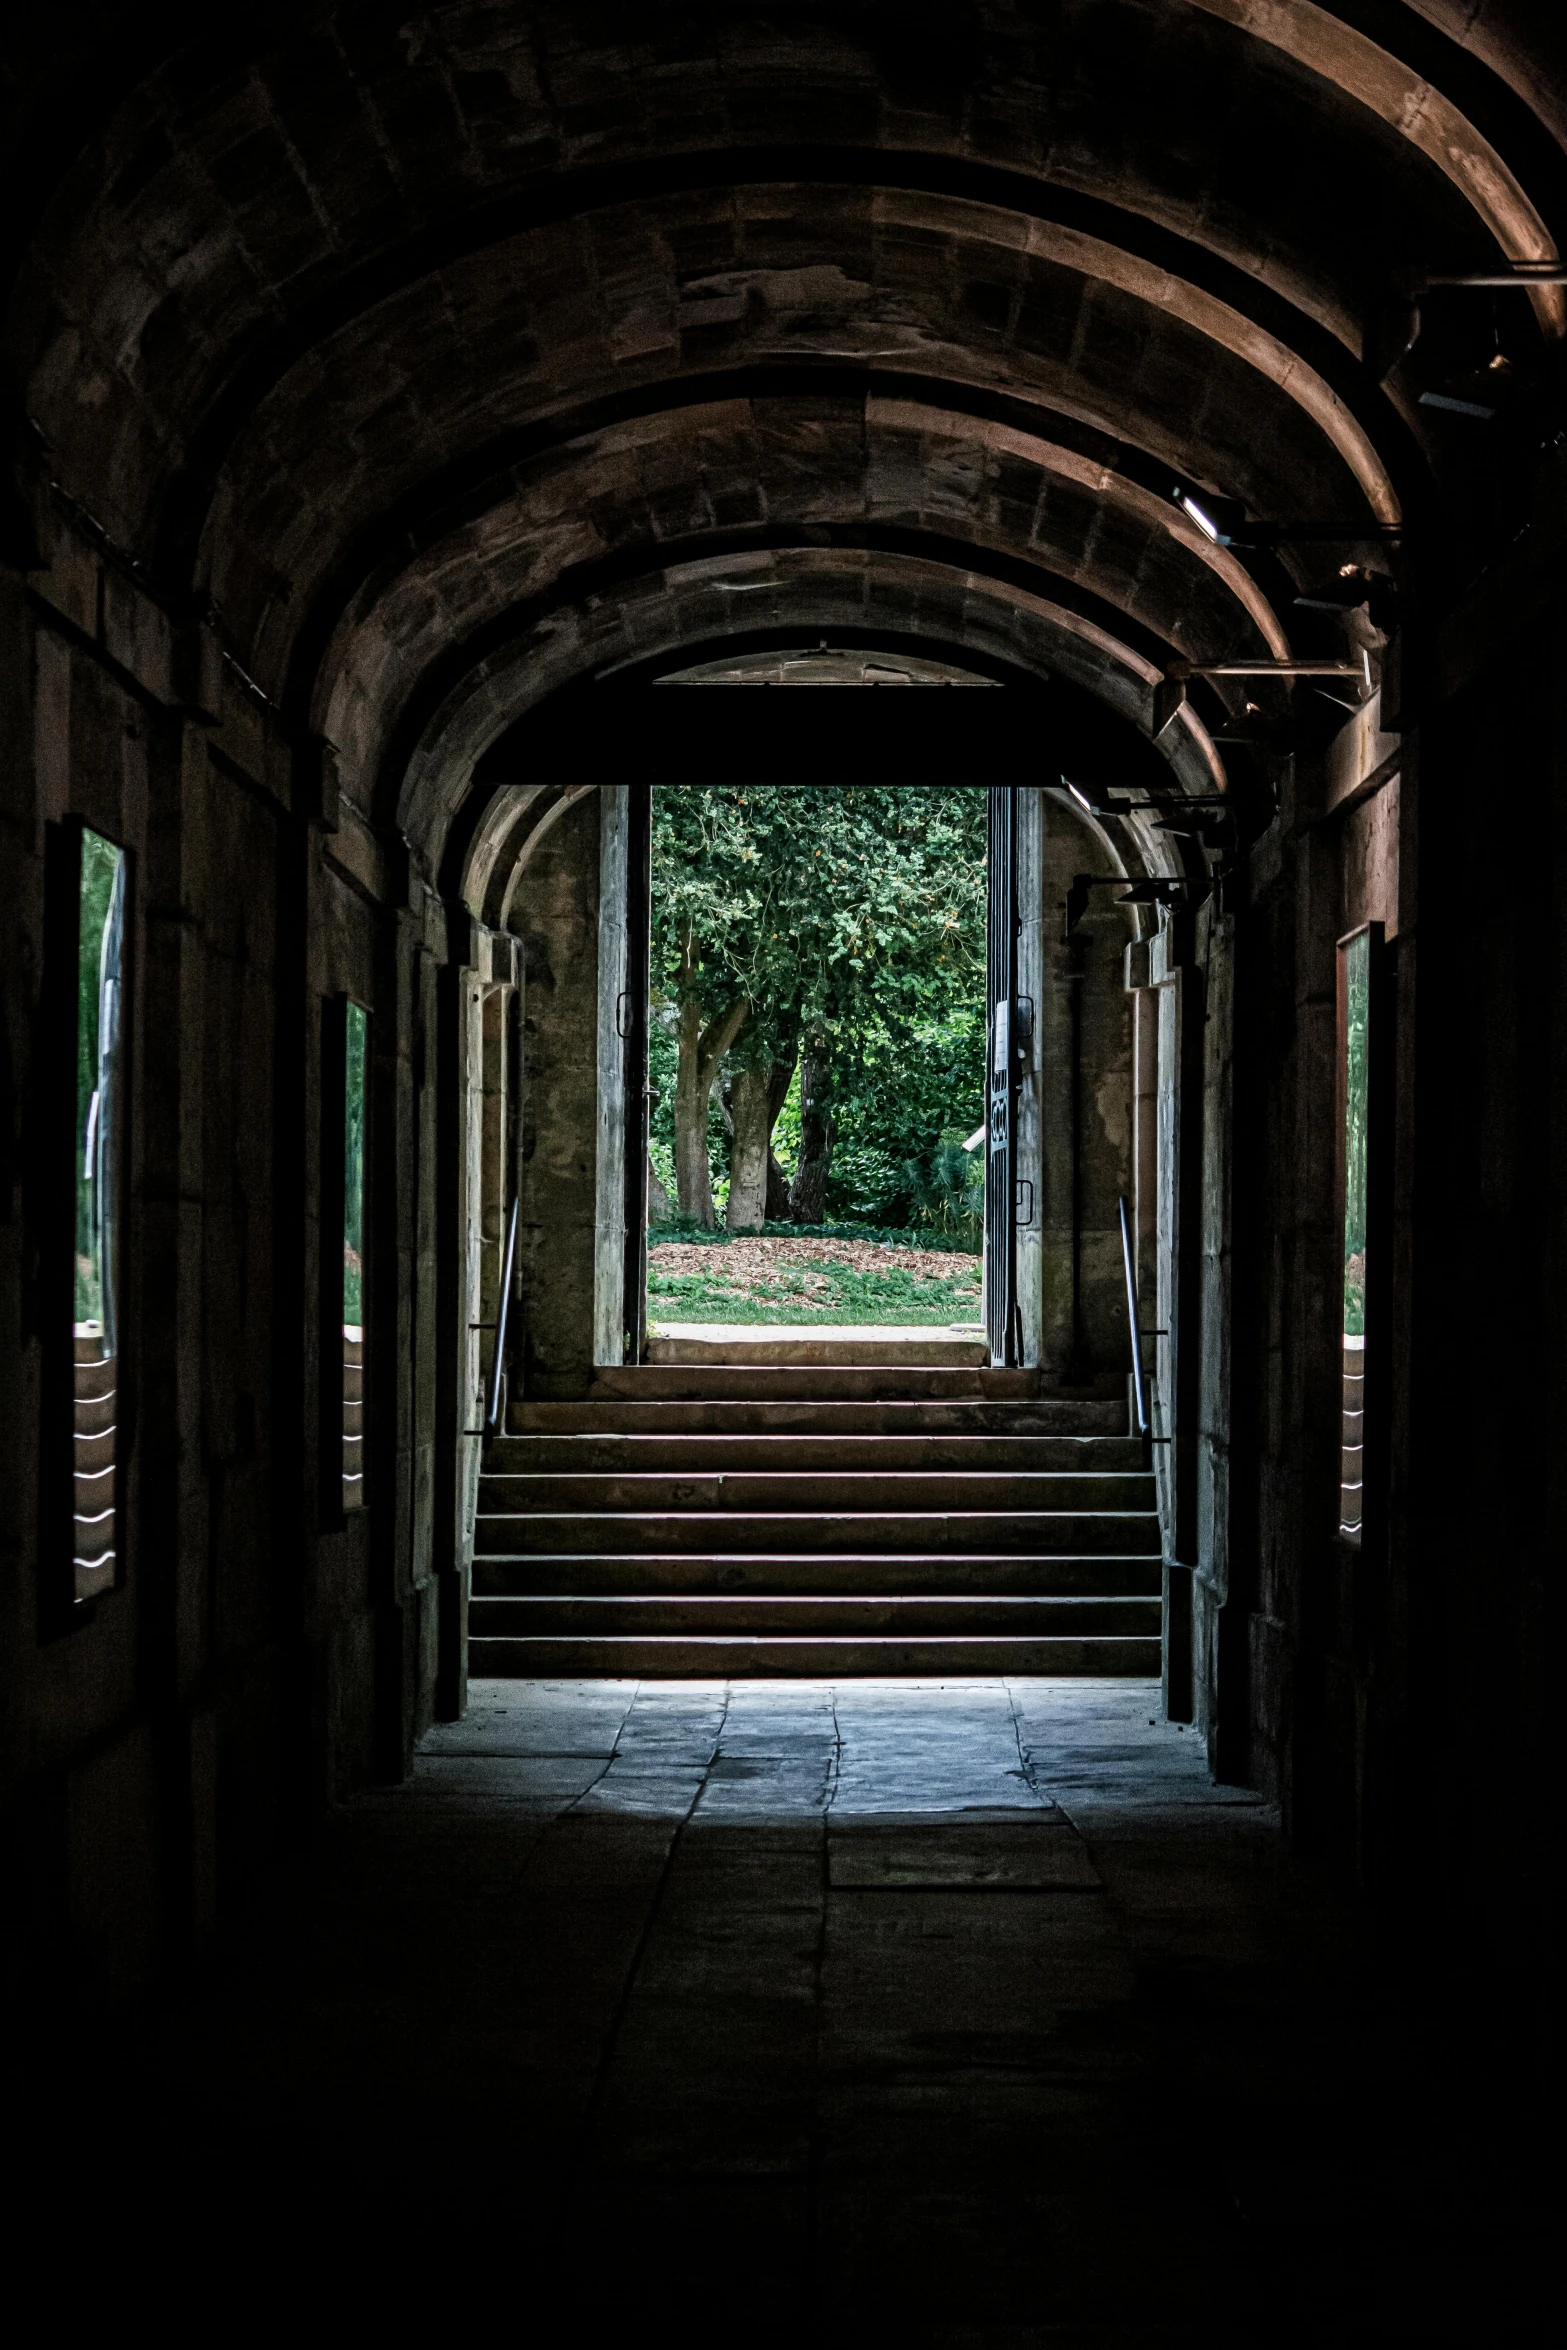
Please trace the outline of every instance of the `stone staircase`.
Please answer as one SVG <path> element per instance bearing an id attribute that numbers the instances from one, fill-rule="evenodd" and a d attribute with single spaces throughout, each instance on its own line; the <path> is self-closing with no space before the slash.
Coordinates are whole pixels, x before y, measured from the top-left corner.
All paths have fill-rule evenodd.
<path id="1" fill-rule="evenodd" d="M 80 1334 L 75 1339 L 73 1420 L 74 1490 L 73 1565 L 75 1598 L 82 1601 L 113 1587 L 116 1577 L 116 1437 L 118 1366 L 116 1357 L 103 1355 L 101 1337 Z"/>
<path id="2" fill-rule="evenodd" d="M 743 1675 L 1159 1674 L 1161 1654 L 1160 1544 L 1153 1483 L 1122 1404 L 1041 1393 L 1037 1374 L 970 1367 L 744 1363 L 654 1365 L 601 1373 L 587 1401 L 514 1405 L 509 1432 L 492 1447 L 481 1476 L 470 1620 L 470 1670 L 479 1675 L 721 1678 Z"/>

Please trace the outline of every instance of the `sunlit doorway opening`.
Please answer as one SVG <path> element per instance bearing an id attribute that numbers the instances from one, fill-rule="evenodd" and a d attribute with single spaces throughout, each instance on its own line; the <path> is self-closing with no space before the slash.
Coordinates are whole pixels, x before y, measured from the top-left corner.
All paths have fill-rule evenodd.
<path id="1" fill-rule="evenodd" d="M 988 792 L 972 785 L 723 784 L 659 786 L 652 804 L 647 1309 L 650 1340 L 742 1341 L 769 1330 L 886 1342 L 925 1336 L 982 1345 L 987 1064 L 986 981 Z"/>

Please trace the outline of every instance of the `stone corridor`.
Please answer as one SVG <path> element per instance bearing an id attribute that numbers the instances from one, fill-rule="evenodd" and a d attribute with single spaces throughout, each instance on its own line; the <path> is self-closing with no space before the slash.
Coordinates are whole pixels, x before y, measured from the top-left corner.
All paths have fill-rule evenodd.
<path id="1" fill-rule="evenodd" d="M 1273 1811 L 1250 1792 L 1211 1784 L 1195 1737 L 1158 1720 L 1154 1683 L 991 1679 L 966 1683 L 475 1683 L 468 1717 L 425 1738 L 411 1783 L 354 1800 L 325 1821 L 309 1864 L 280 1874 L 257 1902 L 243 1953 L 195 2004 L 172 2009 L 92 2098 L 161 2117 L 167 2145 L 143 2183 L 220 2266 L 266 2293 L 304 2271 L 450 2312 L 454 2265 L 485 2301 L 525 2278 L 528 2304 L 570 2291 L 575 2316 L 528 2338 L 601 2340 L 639 2309 L 752 2340 L 816 2335 L 984 2344 L 1438 2341 L 1481 2294 L 1491 2342 L 1510 2297 L 1521 2323 L 1543 2214 L 1516 2159 L 1487 2122 L 1500 2072 L 1436 1973 L 1411 1979 L 1324 1874 L 1286 1852 Z"/>

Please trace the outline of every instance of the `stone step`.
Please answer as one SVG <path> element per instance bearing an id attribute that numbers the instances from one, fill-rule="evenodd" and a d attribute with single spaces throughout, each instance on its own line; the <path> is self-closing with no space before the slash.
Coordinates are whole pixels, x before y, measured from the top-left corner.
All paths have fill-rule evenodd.
<path id="1" fill-rule="evenodd" d="M 476 1555 L 472 1568 L 475 1596 L 718 1593 L 866 1595 L 1134 1597 L 1159 1599 L 1163 1569 L 1158 1553 L 978 1553 L 732 1552 L 631 1554 L 607 1551 L 596 1554 Z"/>
<path id="2" fill-rule="evenodd" d="M 113 1511 L 116 1500 L 116 1473 L 111 1454 L 108 1464 L 93 1469 L 77 1464 L 73 1476 L 75 1517 L 79 1520 L 96 1520 Z"/>
<path id="3" fill-rule="evenodd" d="M 98 1432 L 86 1433 L 78 1426 L 74 1436 L 73 1464 L 77 1476 L 111 1471 L 115 1461 L 117 1429 L 111 1424 Z"/>
<path id="4" fill-rule="evenodd" d="M 1129 1436 L 1124 1392 L 1050 1390 L 1037 1373 L 909 1362 L 906 1353 L 883 1366 L 834 1360 L 659 1363 L 600 1372 L 586 1398 L 520 1402 L 483 1462 L 471 1601 L 471 1670 L 501 1674 L 713 1677 L 734 1674 L 1157 1673 L 1159 1669 L 1162 1573 L 1155 1487 L 1141 1442 Z"/>
<path id="5" fill-rule="evenodd" d="M 73 1428 L 78 1440 L 97 1437 L 114 1430 L 116 1423 L 118 1398 L 117 1391 L 111 1388 L 107 1393 L 96 1397 L 76 1396 L 73 1409 Z"/>
<path id="6" fill-rule="evenodd" d="M 477 1676 L 535 1678 L 671 1678 L 715 1680 L 755 1676 L 823 1678 L 904 1677 L 963 1679 L 982 1676 L 1056 1676 L 1157 1677 L 1161 1668 L 1161 1642 L 1155 1635 L 1021 1638 L 937 1636 L 920 1638 L 627 1636 L 600 1637 L 554 1636 L 475 1638 L 470 1645 L 470 1671 Z"/>
<path id="7" fill-rule="evenodd" d="M 580 1401 L 526 1401 L 511 1407 L 511 1436 L 582 1433 L 715 1434 L 790 1433 L 828 1438 L 887 1435 L 1127 1436 L 1125 1404 L 1108 1400 L 1012 1399 L 996 1398 L 839 1400 L 821 1397 L 668 1399 L 599 1397 Z"/>
<path id="8" fill-rule="evenodd" d="M 475 1527 L 475 1552 L 493 1555 L 678 1552 L 761 1551 L 1036 1552 L 1153 1554 L 1160 1548 L 1158 1518 L 1152 1511 L 957 1511 L 930 1513 L 818 1512 L 775 1513 L 691 1510 L 630 1515 L 577 1512 L 563 1514 L 528 1513 L 481 1515 Z"/>
<path id="9" fill-rule="evenodd" d="M 759 1326 L 754 1336 L 748 1331 L 727 1332 L 722 1338 L 687 1335 L 655 1335 L 648 1344 L 647 1362 L 654 1366 L 719 1364 L 841 1366 L 876 1365 L 966 1367 L 976 1369 L 986 1364 L 989 1350 L 984 1338 L 923 1331 L 905 1338 L 829 1336 L 805 1331 L 781 1331 Z"/>
<path id="10" fill-rule="evenodd" d="M 1153 1477 L 1143 1470 L 1097 1474 L 1047 1470 L 937 1470 L 775 1471 L 744 1468 L 728 1473 L 588 1473 L 492 1474 L 482 1477 L 478 1505 L 480 1519 L 514 1515 L 627 1512 L 639 1517 L 678 1511 L 873 1513 L 1002 1511 L 1151 1512 L 1157 1504 Z"/>
<path id="11" fill-rule="evenodd" d="M 631 1432 L 510 1435 L 496 1440 L 485 1457 L 485 1476 L 503 1478 L 519 1474 L 667 1474 L 826 1471 L 847 1474 L 875 1470 L 910 1472 L 1019 1470 L 1084 1474 L 1137 1473 L 1145 1468 L 1138 1438 L 994 1434 L 925 1435 L 920 1433 L 856 1435 L 764 1433 Z"/>
<path id="12" fill-rule="evenodd" d="M 591 1595 L 569 1594 L 476 1597 L 471 1601 L 470 1632 L 473 1638 L 649 1636 L 928 1637 L 1159 1636 L 1161 1621 L 1160 1601 L 1146 1596 L 860 1594 L 739 1594 Z"/>
<path id="13" fill-rule="evenodd" d="M 744 1402 L 776 1400 L 821 1401 L 1059 1400 L 1109 1403 L 1119 1410 L 1121 1430 L 1126 1428 L 1124 1383 L 1113 1389 L 1064 1389 L 1047 1384 L 1038 1370 L 900 1366 L 787 1366 L 729 1362 L 705 1366 L 643 1365 L 600 1368 L 595 1374 L 586 1400 L 655 1401 L 730 1400 Z"/>

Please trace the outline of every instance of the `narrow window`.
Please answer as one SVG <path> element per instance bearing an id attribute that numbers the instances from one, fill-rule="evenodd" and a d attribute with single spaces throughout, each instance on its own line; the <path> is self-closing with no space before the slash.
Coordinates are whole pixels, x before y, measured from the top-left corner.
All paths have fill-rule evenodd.
<path id="1" fill-rule="evenodd" d="M 323 1524 L 333 1525 L 364 1505 L 366 1486 L 367 1269 L 366 1264 L 369 1016 L 364 1007 L 343 994 L 327 999 L 322 1008 L 321 1100 L 319 1474 Z"/>
<path id="2" fill-rule="evenodd" d="M 1343 1150 L 1342 1418 L 1339 1529 L 1343 1539 L 1359 1544 L 1364 1520 L 1366 1321 L 1371 1015 L 1373 939 L 1368 926 L 1341 942 L 1339 949 L 1339 1009 Z"/>
<path id="3" fill-rule="evenodd" d="M 121 1562 L 119 1490 L 120 1358 L 126 856 L 123 849 L 86 826 L 70 828 L 61 843 L 68 862 L 69 944 L 66 957 L 75 1048 L 69 1208 L 73 1220 L 70 1307 L 71 1601 L 79 1606 L 116 1585 Z"/>
<path id="4" fill-rule="evenodd" d="M 367 1036 L 367 1012 L 351 1000 L 345 1007 L 343 1117 L 343 1241 L 341 1307 L 342 1369 L 342 1500 L 345 1511 L 361 1507 L 364 1496 L 364 1241 L 365 1205 L 364 1166 Z"/>

